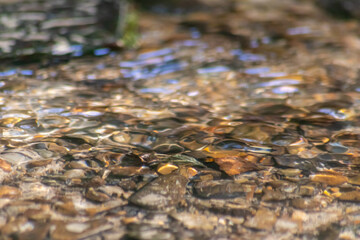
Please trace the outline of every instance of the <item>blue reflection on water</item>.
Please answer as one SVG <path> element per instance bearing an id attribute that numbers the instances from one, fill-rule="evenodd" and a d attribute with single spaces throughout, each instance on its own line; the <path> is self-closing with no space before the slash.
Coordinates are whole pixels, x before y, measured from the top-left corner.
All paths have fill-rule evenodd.
<path id="1" fill-rule="evenodd" d="M 110 49 L 108 48 L 102 48 L 94 50 L 94 55 L 97 56 L 101 56 L 106 55 L 110 53 Z"/>
<path id="2" fill-rule="evenodd" d="M 12 70 L 3 71 L 5 72 L 0 72 L 0 77 L 5 77 L 10 76 L 16 74 L 17 71 L 14 69 L 10 69 Z"/>
<path id="3" fill-rule="evenodd" d="M 20 74 L 27 76 L 33 75 L 33 71 L 31 70 L 22 70 L 21 69 Z"/>
<path id="4" fill-rule="evenodd" d="M 72 45 L 70 48 L 73 53 L 71 54 L 75 57 L 82 56 L 83 54 L 83 46 L 81 45 Z"/>
<path id="5" fill-rule="evenodd" d="M 169 94 L 174 92 L 174 90 L 165 88 L 158 87 L 160 88 L 146 88 L 140 89 L 140 92 L 143 93 L 156 93 L 154 94 L 158 93 Z"/>
<path id="6" fill-rule="evenodd" d="M 293 79 L 277 79 L 279 80 L 275 80 L 267 82 L 260 83 L 256 86 L 259 87 L 269 87 L 285 85 L 295 85 L 301 83 L 297 80 Z"/>
<path id="7" fill-rule="evenodd" d="M 267 58 L 263 55 L 250 53 L 246 53 L 239 49 L 234 49 L 229 52 L 234 56 L 237 56 L 239 60 L 246 62 L 252 62 L 265 61 L 266 59 Z"/>
<path id="8" fill-rule="evenodd" d="M 297 88 L 293 86 L 282 86 L 272 89 L 272 92 L 276 94 L 288 94 L 295 93 L 299 91 L 298 88 Z"/>
<path id="9" fill-rule="evenodd" d="M 201 74 L 217 73 L 221 72 L 225 72 L 231 70 L 228 67 L 224 66 L 213 66 L 215 67 L 202 68 L 197 70 L 198 73 Z"/>
<path id="10" fill-rule="evenodd" d="M 302 26 L 302 27 L 289 28 L 287 31 L 288 34 L 291 35 L 295 35 L 310 34 L 312 32 L 310 28 L 306 26 Z"/>
<path id="11" fill-rule="evenodd" d="M 270 71 L 270 68 L 268 67 L 259 67 L 257 68 L 249 68 L 244 70 L 246 71 L 244 71 L 246 74 L 255 75 L 268 72 Z"/>
<path id="12" fill-rule="evenodd" d="M 147 52 L 139 55 L 138 58 L 143 60 L 144 59 L 152 58 L 166 55 L 170 54 L 174 51 L 173 50 L 169 48 L 164 48 L 166 49 L 162 49 L 150 52 Z"/>

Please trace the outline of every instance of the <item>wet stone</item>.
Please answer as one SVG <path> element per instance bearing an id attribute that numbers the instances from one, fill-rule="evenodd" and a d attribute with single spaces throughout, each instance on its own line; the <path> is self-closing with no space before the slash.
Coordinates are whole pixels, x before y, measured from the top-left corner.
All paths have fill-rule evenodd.
<path id="1" fill-rule="evenodd" d="M 340 211 L 336 210 L 331 210 L 327 211 L 321 212 L 310 213 L 303 215 L 304 219 L 298 219 L 302 222 L 303 230 L 303 231 L 308 233 L 321 228 L 328 228 L 332 225 L 331 224 L 335 223 L 341 220 L 342 219 L 342 215 Z"/>
<path id="2" fill-rule="evenodd" d="M 71 201 L 66 201 L 58 203 L 55 206 L 56 211 L 62 214 L 70 216 L 75 216 L 79 213 L 78 212 L 75 207 L 74 203 Z"/>
<path id="3" fill-rule="evenodd" d="M 134 0 L 47 0 L 0 0 L 0 108 L 0 239 L 87 239 L 91 240 L 134 239 L 360 239 L 359 223 L 360 107 L 360 45 L 359 41 L 360 23 L 357 19 L 358 0 L 271 0 L 228 1 L 216 0 L 157 1 Z M 341 12 L 354 19 L 345 22 L 323 12 L 319 6 L 328 11 Z M 125 21 L 123 36 L 115 42 L 113 34 L 123 17 Z M 133 43 L 131 48 L 125 47 L 130 39 Z M 126 7 L 129 15 L 122 14 Z"/>
<path id="4" fill-rule="evenodd" d="M 360 185 L 360 175 L 356 175 L 358 176 L 355 176 L 348 178 L 348 182 L 351 184 L 356 185 Z"/>
<path id="5" fill-rule="evenodd" d="M 21 195 L 21 191 L 18 188 L 5 185 L 1 186 L 0 187 L 0 198 L 16 198 Z"/>
<path id="6" fill-rule="evenodd" d="M 259 167 L 255 164 L 251 162 L 244 159 L 237 158 L 233 158 L 227 157 L 229 158 L 217 158 L 215 159 L 215 163 L 219 164 L 220 169 L 227 173 L 230 176 L 236 175 L 242 173 L 250 171 L 254 171 L 259 170 Z"/>
<path id="7" fill-rule="evenodd" d="M 261 230 L 271 230 L 274 226 L 276 222 L 277 218 L 275 213 L 269 209 L 261 208 L 256 212 L 255 216 L 251 217 L 245 221 L 244 226 Z"/>
<path id="8" fill-rule="evenodd" d="M 358 191 L 351 191 L 347 192 L 342 192 L 338 198 L 339 200 L 344 201 L 350 201 L 359 202 L 360 200 L 360 192 Z"/>
<path id="9" fill-rule="evenodd" d="M 101 222 L 94 220 L 93 221 L 85 222 L 71 222 L 67 223 L 62 221 L 59 221 L 53 222 L 52 227 L 50 233 L 51 238 L 56 239 L 62 240 L 63 239 L 75 239 L 88 238 L 101 232 L 106 231 L 112 228 L 112 225 L 105 221 L 106 222 Z"/>
<path id="10" fill-rule="evenodd" d="M 40 158 L 38 154 L 34 151 L 33 151 L 26 149 L 21 149 L 18 151 L 11 150 L 4 152 L 3 151 L 0 155 L 0 158 L 12 164 L 17 165 L 18 165 L 29 162 L 29 161 Z"/>
<path id="11" fill-rule="evenodd" d="M 316 169 L 316 164 L 312 159 L 308 159 L 300 158 L 299 156 L 295 155 L 281 155 L 279 156 L 275 156 L 274 158 L 276 163 L 281 166 L 284 167 L 294 168 L 303 170 L 307 170 L 307 171 Z"/>
<path id="12" fill-rule="evenodd" d="M 263 190 L 264 194 L 262 197 L 262 201 L 280 201 L 288 199 L 289 196 L 285 193 L 279 190 L 269 189 L 265 189 Z"/>
<path id="13" fill-rule="evenodd" d="M 0 159 L 0 167 L 3 171 L 8 172 L 10 172 L 12 169 L 11 164 L 10 164 L 6 161 L 2 159 Z"/>
<path id="14" fill-rule="evenodd" d="M 333 186 L 341 185 L 342 184 L 348 181 L 348 178 L 339 174 L 332 172 L 323 172 L 325 173 L 320 173 L 310 176 L 310 179 L 314 182 L 318 182 Z"/>
<path id="15" fill-rule="evenodd" d="M 95 190 L 94 188 L 90 187 L 87 191 L 85 195 L 86 198 L 92 201 L 97 202 L 101 202 L 99 203 L 105 202 L 110 200 L 110 197 L 106 194 Z"/>
<path id="16" fill-rule="evenodd" d="M 165 175 L 169 174 L 174 171 L 178 169 L 179 168 L 175 165 L 171 164 L 162 164 L 164 165 L 159 165 L 157 169 L 157 172 L 163 175 Z"/>
<path id="17" fill-rule="evenodd" d="M 193 198 L 189 198 L 191 199 L 187 199 L 187 201 L 190 206 L 194 206 L 195 208 L 200 210 L 212 212 L 216 214 L 225 214 L 240 218 L 242 218 L 255 214 L 256 210 L 253 209 L 249 203 L 249 201 L 245 201 L 247 200 L 241 198 L 237 198 L 232 201 L 231 201 L 224 199 L 209 199 Z"/>
<path id="18" fill-rule="evenodd" d="M 134 181 L 131 179 L 125 179 L 121 180 L 118 184 L 121 188 L 127 191 L 132 190 L 134 190 L 136 188 L 136 184 L 135 181 Z"/>
<path id="19" fill-rule="evenodd" d="M 48 165 L 54 160 L 52 159 L 47 159 L 45 160 L 39 160 L 31 161 L 26 165 L 30 168 L 43 167 Z"/>
<path id="20" fill-rule="evenodd" d="M 316 193 L 316 189 L 315 186 L 307 185 L 304 185 L 300 186 L 299 190 L 299 194 L 302 196 L 312 196 Z"/>
<path id="21" fill-rule="evenodd" d="M 180 153 L 184 151 L 184 148 L 176 144 L 160 144 L 162 145 L 158 145 L 152 149 L 154 150 L 154 151 L 159 153 L 168 154 Z"/>
<path id="22" fill-rule="evenodd" d="M 185 155 L 179 154 L 175 154 L 177 155 L 173 155 L 165 159 L 164 161 L 167 162 L 175 164 L 188 164 L 194 166 L 206 167 L 205 166 L 205 165 L 196 159 L 192 157 Z"/>
<path id="23" fill-rule="evenodd" d="M 161 228 L 160 226 L 153 226 L 149 224 L 133 224 L 129 226 L 129 230 L 128 234 L 131 238 L 149 240 L 154 239 L 165 240 L 169 239 L 170 240 L 176 239 L 175 237 L 169 230 Z"/>
<path id="24" fill-rule="evenodd" d="M 317 0 L 318 5 L 330 13 L 338 17 L 343 18 L 351 18 L 355 17 L 356 18 L 360 18 L 360 8 L 359 6 L 360 2 L 357 0 L 346 0 L 342 1 L 338 0 Z"/>
<path id="25" fill-rule="evenodd" d="M 140 175 L 148 173 L 151 173 L 151 171 L 149 168 L 145 167 L 126 166 L 125 166 L 115 166 L 111 167 L 111 174 L 115 176 L 124 177 L 130 177 L 136 175 Z"/>
<path id="26" fill-rule="evenodd" d="M 85 171 L 81 169 L 71 169 L 73 170 L 69 170 L 64 173 L 64 177 L 68 179 L 75 178 L 83 178 L 85 175 Z"/>
<path id="27" fill-rule="evenodd" d="M 291 201 L 291 205 L 296 208 L 299 209 L 317 209 L 321 207 L 322 205 L 321 201 L 318 199 L 314 199 L 300 198 L 296 198 Z"/>
<path id="28" fill-rule="evenodd" d="M 88 181 L 87 185 L 90 187 L 96 187 L 94 188 L 101 186 L 105 184 L 105 180 L 98 176 L 96 176 L 92 178 Z"/>
<path id="29" fill-rule="evenodd" d="M 288 232 L 295 233 L 299 231 L 300 223 L 287 218 L 280 218 L 278 219 L 277 220 L 275 226 L 276 231 L 283 232 Z"/>
<path id="30" fill-rule="evenodd" d="M 184 225 L 186 228 L 191 229 L 199 229 L 207 231 L 213 231 L 216 227 L 218 224 L 218 219 L 215 215 L 210 217 L 205 215 L 197 214 L 183 212 L 181 213 L 173 214 L 172 217 L 173 217 Z"/>
<path id="31" fill-rule="evenodd" d="M 247 184 L 236 183 L 236 182 L 229 180 L 215 180 L 211 181 L 202 181 L 195 184 L 194 187 L 195 194 L 199 197 L 206 198 L 231 198 L 241 196 L 243 196 L 250 192 L 254 192 L 256 187 L 255 185 Z"/>
<path id="32" fill-rule="evenodd" d="M 129 201 L 134 204 L 145 208 L 154 209 L 163 209 L 175 206 L 182 200 L 186 192 L 186 185 L 188 181 L 184 176 L 176 174 L 170 174 L 161 176 L 146 185 L 130 197 Z"/>

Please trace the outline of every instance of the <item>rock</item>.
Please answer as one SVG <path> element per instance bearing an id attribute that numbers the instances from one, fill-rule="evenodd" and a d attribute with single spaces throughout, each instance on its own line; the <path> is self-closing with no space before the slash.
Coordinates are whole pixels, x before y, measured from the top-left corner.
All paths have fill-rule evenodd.
<path id="1" fill-rule="evenodd" d="M 285 155 L 274 156 L 275 162 L 279 165 L 283 167 L 296 168 L 296 169 L 307 170 L 315 170 L 316 168 L 316 164 L 313 159 L 305 159 L 298 157 L 300 156 L 288 154 L 283 154 Z"/>
<path id="2" fill-rule="evenodd" d="M 300 198 L 296 198 L 291 201 L 292 206 L 299 209 L 319 209 L 321 205 L 321 203 L 320 201 L 316 199 Z"/>
<path id="3" fill-rule="evenodd" d="M 301 187 L 300 185 L 299 194 L 302 196 L 313 196 L 316 191 L 315 192 L 315 187 L 310 185 L 302 185 Z"/>
<path id="4" fill-rule="evenodd" d="M 348 181 L 350 184 L 356 185 L 360 185 L 360 175 L 355 175 L 357 176 L 350 177 Z"/>
<path id="5" fill-rule="evenodd" d="M 0 198 L 15 198 L 21 195 L 21 191 L 17 188 L 5 185 L 0 187 Z"/>
<path id="6" fill-rule="evenodd" d="M 11 164 L 9 164 L 6 160 L 0 159 L 0 167 L 3 171 L 7 172 L 11 172 L 12 169 Z"/>
<path id="7" fill-rule="evenodd" d="M 279 218 L 276 222 L 275 227 L 276 231 L 285 233 L 286 232 L 297 233 L 295 232 L 299 231 L 299 222 L 297 222 L 287 218 Z"/>
<path id="8" fill-rule="evenodd" d="M 157 172 L 163 175 L 165 175 L 169 174 L 174 171 L 178 169 L 179 168 L 175 165 L 171 164 L 160 164 L 157 169 Z"/>
<path id="9" fill-rule="evenodd" d="M 284 200 L 288 198 L 287 194 L 279 190 L 268 189 L 264 189 L 264 194 L 262 198 L 262 201 L 279 201 Z"/>
<path id="10" fill-rule="evenodd" d="M 42 167 L 50 164 L 53 160 L 51 159 L 47 159 L 45 160 L 36 160 L 28 162 L 27 166 L 30 168 Z"/>
<path id="11" fill-rule="evenodd" d="M 195 192 L 196 195 L 203 198 L 231 198 L 241 196 L 243 196 L 250 192 L 254 192 L 256 187 L 255 185 L 247 184 L 242 184 L 229 180 L 213 180 L 211 181 L 203 181 L 195 184 L 194 188 Z"/>
<path id="12" fill-rule="evenodd" d="M 341 193 L 341 195 L 337 198 L 340 200 L 345 201 L 349 201 L 360 202 L 360 192 L 358 191 L 348 191 L 350 192 L 345 192 Z"/>
<path id="13" fill-rule="evenodd" d="M 190 198 L 186 200 L 188 201 L 187 202 L 190 206 L 195 208 L 199 210 L 206 210 L 210 212 L 212 212 L 216 214 L 224 214 L 233 216 L 239 219 L 247 216 L 252 215 L 256 212 L 246 200 L 241 198 L 234 199 L 233 201 L 226 199 L 206 199 Z"/>
<path id="14" fill-rule="evenodd" d="M 314 182 L 318 182 L 326 184 L 331 186 L 335 186 L 340 185 L 348 181 L 348 178 L 339 174 L 338 174 L 331 172 L 325 172 L 321 173 L 318 173 L 311 176 L 310 175 L 310 179 Z"/>
<path id="15" fill-rule="evenodd" d="M 360 1 L 358 0 L 316 0 L 317 4 L 322 8 L 331 14 L 337 17 L 344 18 L 356 18 L 360 19 Z"/>
<path id="16" fill-rule="evenodd" d="M 136 175 L 140 175 L 144 174 L 149 173 L 151 172 L 148 167 L 144 167 L 140 166 L 141 167 L 135 166 L 114 166 L 110 168 L 111 172 L 112 175 L 122 177 L 128 177 Z"/>
<path id="17" fill-rule="evenodd" d="M 160 176 L 156 179 L 146 185 L 130 197 L 129 201 L 134 204 L 145 208 L 154 209 L 165 209 L 177 205 L 183 198 L 186 192 L 186 187 L 188 179 L 181 175 L 175 174 L 169 174 Z"/>
<path id="18" fill-rule="evenodd" d="M 155 226 L 148 224 L 130 224 L 128 232 L 128 236 L 132 239 L 136 239 L 151 240 L 155 239 L 162 240 L 174 240 L 176 239 L 172 233 L 167 229 L 163 229 L 159 226 Z"/>
<path id="19" fill-rule="evenodd" d="M 327 210 L 320 212 L 316 212 L 305 214 L 305 218 L 302 222 L 303 232 L 308 232 L 310 233 L 319 230 L 319 228 L 323 228 L 330 227 L 332 223 L 335 223 L 340 221 L 343 217 L 341 210 L 330 210 L 326 211 Z"/>
<path id="20" fill-rule="evenodd" d="M 256 213 L 255 216 L 252 217 L 246 220 L 245 224 L 244 224 L 246 227 L 253 228 L 261 230 L 271 230 L 274 226 L 276 222 L 277 218 L 275 213 L 272 211 L 268 209 L 264 208 L 260 208 Z"/>
<path id="21" fill-rule="evenodd" d="M 105 202 L 110 200 L 110 197 L 108 195 L 98 191 L 95 191 L 91 186 L 86 193 L 85 196 L 88 199 L 97 202 Z"/>
<path id="22" fill-rule="evenodd" d="M 67 179 L 77 178 L 81 178 L 85 177 L 85 171 L 81 169 L 73 169 L 69 170 L 64 173 L 64 177 Z"/>
<path id="23" fill-rule="evenodd" d="M 84 239 L 88 239 L 92 236 L 111 229 L 113 225 L 106 221 L 94 220 L 87 222 L 72 222 L 54 221 L 51 227 L 50 236 L 51 239 L 61 240 Z"/>
<path id="24" fill-rule="evenodd" d="M 259 167 L 255 164 L 249 161 L 247 161 L 243 159 L 232 157 L 227 157 L 225 158 L 217 158 L 215 159 L 215 163 L 219 165 L 220 169 L 230 176 L 236 175 L 239 174 L 246 172 L 259 170 Z"/>
<path id="25" fill-rule="evenodd" d="M 207 231 L 212 231 L 215 229 L 218 224 L 218 219 L 216 216 L 212 215 L 210 216 L 206 215 L 182 212 L 181 213 L 177 213 L 172 215 L 175 219 L 182 223 L 186 228 L 191 229 L 199 229 Z"/>

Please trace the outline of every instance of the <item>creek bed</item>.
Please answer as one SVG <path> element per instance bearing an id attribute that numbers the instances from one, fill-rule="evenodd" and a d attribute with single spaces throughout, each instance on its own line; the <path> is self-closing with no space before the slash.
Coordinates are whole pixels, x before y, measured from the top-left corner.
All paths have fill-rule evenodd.
<path id="1" fill-rule="evenodd" d="M 118 51 L 105 47 L 94 47 L 92 54 L 44 64 L 38 61 L 20 65 L 3 65 L 0 74 L 1 135 L 0 170 L 0 231 L 4 239 L 287 239 L 358 239 L 360 235 L 360 177 L 359 173 L 360 127 L 359 121 L 360 99 L 359 65 L 360 57 L 359 21 L 340 21 L 332 18 L 313 5 L 313 1 L 273 0 L 270 7 L 267 1 L 232 1 L 231 11 L 196 12 L 180 15 L 155 15 L 143 12 L 140 16 L 141 37 L 138 49 Z"/>

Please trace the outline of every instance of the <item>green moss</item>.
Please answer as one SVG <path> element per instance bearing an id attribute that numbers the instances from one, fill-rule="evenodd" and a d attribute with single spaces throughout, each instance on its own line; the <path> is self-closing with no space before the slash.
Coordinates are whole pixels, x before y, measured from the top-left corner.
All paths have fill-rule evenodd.
<path id="1" fill-rule="evenodd" d="M 125 18 L 124 29 L 121 39 L 121 40 L 126 47 L 133 48 L 137 46 L 139 35 L 138 21 L 139 21 L 138 17 L 138 13 L 133 9 L 129 9 L 127 13 Z"/>

